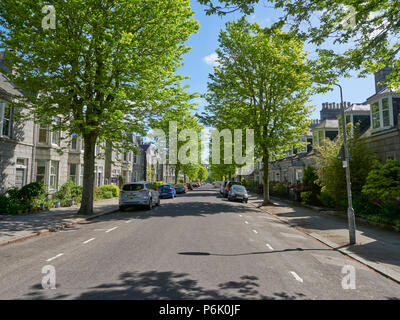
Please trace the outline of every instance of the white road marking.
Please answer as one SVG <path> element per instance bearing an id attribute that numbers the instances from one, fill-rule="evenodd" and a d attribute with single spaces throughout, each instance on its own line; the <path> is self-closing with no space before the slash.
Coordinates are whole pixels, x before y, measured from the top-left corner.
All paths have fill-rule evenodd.
<path id="1" fill-rule="evenodd" d="M 96 239 L 94 238 L 92 238 L 84 242 L 82 243 L 85 244 L 86 244 Z"/>
<path id="2" fill-rule="evenodd" d="M 257 234 L 259 233 L 257 231 L 253 229 L 252 231 Z"/>
<path id="3" fill-rule="evenodd" d="M 245 224 L 249 224 L 246 220 L 245 223 Z"/>
<path id="4" fill-rule="evenodd" d="M 238 216 L 242 217 L 244 216 L 240 215 Z"/>
<path id="5" fill-rule="evenodd" d="M 105 232 L 108 233 L 118 228 L 119 227 L 114 227 L 110 229 Z"/>
<path id="6" fill-rule="evenodd" d="M 125 222 L 128 223 L 129 223 L 133 220 L 129 220 L 127 221 Z"/>
<path id="7" fill-rule="evenodd" d="M 49 262 L 63 255 L 63 253 L 61 253 L 57 255 L 45 261 Z"/>
<path id="8" fill-rule="evenodd" d="M 270 250 L 274 250 L 271 245 L 267 244 L 266 245 Z"/>
<path id="9" fill-rule="evenodd" d="M 295 272 L 291 271 L 290 272 L 296 280 L 302 283 L 303 283 L 303 279 L 298 276 Z"/>

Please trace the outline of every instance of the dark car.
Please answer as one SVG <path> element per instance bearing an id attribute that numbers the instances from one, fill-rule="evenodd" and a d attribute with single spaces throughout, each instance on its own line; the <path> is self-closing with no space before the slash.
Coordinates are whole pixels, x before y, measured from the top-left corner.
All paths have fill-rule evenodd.
<path id="1" fill-rule="evenodd" d="M 246 203 L 248 202 L 248 195 L 247 191 L 245 187 L 241 185 L 232 185 L 228 193 L 228 200 L 231 201 L 235 200 L 239 200 Z"/>
<path id="2" fill-rule="evenodd" d="M 187 191 L 187 187 L 183 184 L 177 184 L 173 187 L 175 188 L 176 194 L 186 193 Z"/>
<path id="3" fill-rule="evenodd" d="M 241 182 L 230 181 L 226 183 L 223 193 L 223 197 L 228 197 L 228 194 L 230 190 L 233 185 L 242 185 Z"/>

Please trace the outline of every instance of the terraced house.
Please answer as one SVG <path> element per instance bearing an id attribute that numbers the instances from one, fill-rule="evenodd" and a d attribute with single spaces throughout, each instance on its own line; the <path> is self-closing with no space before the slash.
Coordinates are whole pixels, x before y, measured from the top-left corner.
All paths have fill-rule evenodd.
<path id="1" fill-rule="evenodd" d="M 78 135 L 67 136 L 62 132 L 52 130 L 51 127 L 38 124 L 31 120 L 23 121 L 17 117 L 18 111 L 23 115 L 27 115 L 28 109 L 18 110 L 10 106 L 10 102 L 22 95 L 8 80 L 6 76 L 0 72 L 0 194 L 13 187 L 21 187 L 31 182 L 42 181 L 46 184 L 47 190 L 50 194 L 56 191 L 70 178 L 79 185 L 83 185 L 83 173 L 84 169 L 83 154 L 84 146 L 83 141 Z M 131 151 L 119 152 L 113 149 L 111 144 L 96 145 L 95 186 L 106 184 L 117 184 L 121 181 L 118 177 L 123 176 L 125 182 L 145 180 L 146 176 L 145 165 L 145 152 L 139 146 L 143 142 L 134 135 L 127 135 L 132 139 L 132 143 L 138 146 L 136 154 Z M 5 69 L 2 53 L 0 54 L 0 67 Z M 55 122 L 60 120 L 54 118 Z"/>

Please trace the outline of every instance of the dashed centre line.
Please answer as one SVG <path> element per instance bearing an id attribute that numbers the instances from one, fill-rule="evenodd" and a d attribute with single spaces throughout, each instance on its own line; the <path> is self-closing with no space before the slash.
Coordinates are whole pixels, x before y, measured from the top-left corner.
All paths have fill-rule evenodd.
<path id="1" fill-rule="evenodd" d="M 266 245 L 270 250 L 274 250 L 271 245 L 267 244 Z"/>
<path id="2" fill-rule="evenodd" d="M 248 221 L 245 221 L 245 224 L 249 224 Z"/>
<path id="3" fill-rule="evenodd" d="M 298 276 L 294 271 L 290 271 L 290 272 L 296 280 L 302 283 L 303 283 L 303 279 Z"/>
<path id="4" fill-rule="evenodd" d="M 94 238 L 92 238 L 84 242 L 82 243 L 85 244 L 86 244 L 96 239 Z"/>
<path id="5" fill-rule="evenodd" d="M 252 231 L 256 234 L 258 234 L 258 231 L 253 229 Z"/>
<path id="6" fill-rule="evenodd" d="M 108 233 L 118 228 L 119 227 L 114 227 L 112 228 L 107 230 L 105 233 Z"/>
<path id="7" fill-rule="evenodd" d="M 48 262 L 49 262 L 63 255 L 63 253 L 61 253 L 53 257 L 46 260 Z"/>

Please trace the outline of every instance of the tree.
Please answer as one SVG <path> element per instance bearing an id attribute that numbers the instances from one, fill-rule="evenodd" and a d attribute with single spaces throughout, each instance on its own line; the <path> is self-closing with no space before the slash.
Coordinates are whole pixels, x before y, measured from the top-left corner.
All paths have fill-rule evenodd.
<path id="1" fill-rule="evenodd" d="M 395 67 L 394 71 L 388 78 L 388 86 L 396 90 L 400 84 L 400 62 L 399 58 L 400 50 L 399 36 L 400 30 L 400 24 L 399 5 L 398 1 L 384 0 L 380 1 L 370 0 L 269 0 L 276 8 L 285 12 L 275 26 L 281 27 L 285 24 L 290 25 L 291 29 L 308 41 L 318 46 L 317 50 L 326 68 L 332 69 L 332 74 L 340 74 L 344 76 L 349 70 L 361 70 L 360 76 L 375 72 L 384 67 Z M 259 0 L 221 0 L 222 6 L 216 5 L 216 1 L 210 0 L 198 0 L 203 4 L 208 5 L 207 14 L 215 14 L 224 15 L 232 12 L 239 11 L 245 14 L 250 14 Z M 323 43 L 332 42 L 343 46 L 336 46 L 340 51 L 329 50 L 321 48 Z"/>
<path id="2" fill-rule="evenodd" d="M 199 181 L 205 181 L 208 177 L 208 172 L 207 168 L 201 165 L 199 167 L 198 176 L 197 176 Z"/>
<path id="3" fill-rule="evenodd" d="M 0 24 L 3 29 L 0 36 L 3 47 L 7 50 L 7 65 L 13 72 L 7 74 L 13 84 L 26 94 L 17 105 L 30 109 L 37 120 L 44 124 L 51 124 L 54 130 L 62 130 L 70 134 L 79 134 L 84 140 L 84 174 L 83 193 L 80 214 L 91 214 L 93 210 L 93 200 L 95 149 L 96 142 L 112 141 L 114 148 L 126 149 L 133 148 L 125 134 L 131 132 L 142 132 L 147 118 L 168 108 L 179 100 L 182 89 L 179 84 L 183 77 L 174 75 L 175 70 L 182 65 L 182 55 L 190 50 L 183 44 L 198 27 L 198 23 L 193 18 L 189 0 L 124 0 L 118 1 L 104 0 L 72 1 L 52 0 L 56 15 L 55 29 L 47 28 L 45 16 L 42 12 L 42 1 L 32 0 L 21 1 L 5 0 L 0 3 Z"/>
<path id="4" fill-rule="evenodd" d="M 255 158 L 262 156 L 264 175 L 264 204 L 269 204 L 269 161 L 275 156 L 279 156 L 293 145 L 299 145 L 299 136 L 307 131 L 309 121 L 306 120 L 311 108 L 306 105 L 313 90 L 309 67 L 302 43 L 290 34 L 285 33 L 279 30 L 263 29 L 257 24 L 250 24 L 243 18 L 237 22 L 228 22 L 225 31 L 221 31 L 219 38 L 220 47 L 217 51 L 220 66 L 215 68 L 208 84 L 208 92 L 206 96 L 208 103 L 206 110 L 212 114 L 212 121 L 216 127 L 254 129 L 255 145 Z"/>
<path id="5" fill-rule="evenodd" d="M 187 102 L 194 96 L 188 95 L 185 102 L 168 110 L 161 118 L 155 118 L 150 121 L 152 129 L 160 129 L 165 133 L 166 143 L 166 149 L 165 151 L 167 164 L 175 168 L 175 184 L 177 183 L 179 174 L 184 168 L 185 170 L 184 174 L 190 177 L 193 171 L 193 165 L 197 165 L 199 163 L 201 155 L 201 145 L 200 141 L 201 137 L 201 131 L 203 128 L 199 123 L 197 117 L 191 114 L 190 111 L 194 107 Z M 177 155 L 176 159 L 172 159 L 169 157 L 171 148 L 170 139 L 175 138 L 170 136 L 170 128 L 175 123 L 176 125 L 176 146 Z M 182 138 L 178 138 L 188 130 L 191 130 L 196 136 L 194 142 L 189 135 Z M 180 155 L 186 148 L 185 155 L 189 157 L 190 155 L 189 163 L 182 163 Z M 190 154 L 192 147 L 196 147 L 196 155 Z M 197 174 L 197 170 L 193 177 L 195 178 Z M 193 142 L 195 145 L 191 146 Z"/>
<path id="6" fill-rule="evenodd" d="M 315 148 L 317 153 L 315 157 L 318 169 L 319 183 L 323 188 L 335 201 L 337 206 L 343 206 L 347 198 L 346 179 L 345 170 L 342 165 L 342 161 L 337 158 L 343 142 L 343 136 L 340 135 L 333 141 L 326 139 L 323 146 Z M 348 126 L 348 134 L 349 138 L 348 145 L 351 158 L 350 164 L 351 180 L 351 188 L 354 196 L 360 196 L 362 189 L 375 158 L 374 153 L 370 151 L 364 139 L 361 136 L 358 123 L 354 128 L 354 132 L 351 136 L 351 123 Z"/>

